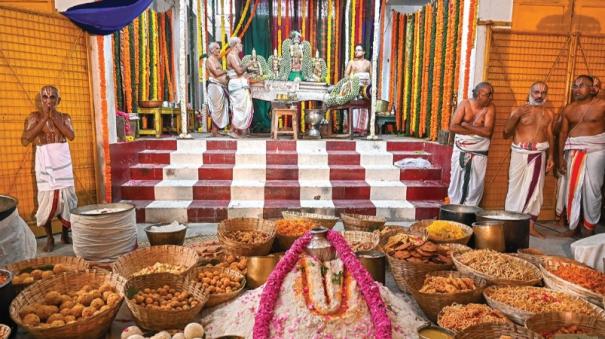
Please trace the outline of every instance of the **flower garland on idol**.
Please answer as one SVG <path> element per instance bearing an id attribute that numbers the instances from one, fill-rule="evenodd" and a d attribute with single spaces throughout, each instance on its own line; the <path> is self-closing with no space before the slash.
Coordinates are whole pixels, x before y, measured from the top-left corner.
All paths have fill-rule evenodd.
<path id="1" fill-rule="evenodd" d="M 371 276 L 359 262 L 352 251 L 348 246 L 345 239 L 337 232 L 329 230 L 327 234 L 328 241 L 332 244 L 345 267 L 351 274 L 357 282 L 369 310 L 374 327 L 375 338 L 381 339 L 391 338 L 392 334 L 391 323 L 386 311 L 386 307 L 380 295 L 379 288 Z M 270 337 L 270 324 L 274 314 L 275 305 L 277 301 L 281 287 L 286 276 L 295 266 L 304 250 L 311 240 L 312 232 L 308 232 L 296 241 L 278 263 L 268 279 L 262 292 L 254 323 L 253 334 L 253 339 L 266 339 Z"/>

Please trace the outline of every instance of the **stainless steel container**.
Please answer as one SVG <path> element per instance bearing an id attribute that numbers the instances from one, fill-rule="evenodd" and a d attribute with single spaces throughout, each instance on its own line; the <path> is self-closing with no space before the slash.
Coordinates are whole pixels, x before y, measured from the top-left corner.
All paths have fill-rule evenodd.
<path id="1" fill-rule="evenodd" d="M 474 248 L 479 249 L 491 249 L 500 252 L 504 252 L 506 248 L 505 244 L 504 225 L 502 222 L 496 221 L 479 221 L 472 224 L 475 238 Z"/>
<path id="2" fill-rule="evenodd" d="M 372 276 L 374 280 L 385 284 L 385 266 L 386 268 L 385 254 L 378 251 L 373 250 L 369 251 L 361 251 L 357 253 L 357 257 L 361 263 Z"/>
<path id="3" fill-rule="evenodd" d="M 439 213 L 439 220 L 445 220 L 454 221 L 470 226 L 476 221 L 476 214 L 483 210 L 478 207 L 462 205 L 454 204 L 449 204 L 447 205 L 441 205 Z"/>
<path id="4" fill-rule="evenodd" d="M 477 213 L 477 221 L 494 221 L 503 223 L 506 248 L 506 252 L 517 252 L 518 249 L 529 248 L 529 225 L 531 217 L 530 215 L 500 210 L 484 210 Z"/>
<path id="5" fill-rule="evenodd" d="M 319 129 L 319 125 L 323 119 L 325 114 L 325 111 L 321 109 L 305 109 L 305 121 L 310 125 L 306 133 L 306 138 L 314 138 L 318 139 L 322 137 Z"/>
<path id="6" fill-rule="evenodd" d="M 324 227 L 317 227 L 310 230 L 313 235 L 309 243 L 306 248 L 306 252 L 310 255 L 314 257 L 323 262 L 333 260 L 336 256 L 335 250 L 330 243 L 326 237 L 329 230 Z"/>

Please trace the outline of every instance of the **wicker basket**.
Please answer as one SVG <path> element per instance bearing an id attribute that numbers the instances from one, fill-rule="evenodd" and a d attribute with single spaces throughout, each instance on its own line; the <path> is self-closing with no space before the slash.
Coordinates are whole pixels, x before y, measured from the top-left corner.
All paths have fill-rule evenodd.
<path id="1" fill-rule="evenodd" d="M 241 284 L 240 288 L 234 291 L 227 293 L 216 294 L 212 293 L 208 293 L 208 299 L 205 305 L 207 307 L 211 307 L 222 303 L 235 298 L 241 293 L 246 285 L 246 280 L 243 274 L 237 271 L 228 268 L 214 267 L 197 267 L 188 272 L 188 278 L 196 282 L 197 277 L 200 272 L 211 271 L 220 271 L 228 275 L 233 278 L 240 280 Z"/>
<path id="2" fill-rule="evenodd" d="M 482 293 L 487 283 L 484 279 L 454 271 L 438 271 L 428 273 L 424 276 L 418 276 L 407 280 L 407 285 L 412 295 L 424 313 L 431 321 L 436 322 L 439 314 L 443 308 L 454 303 L 462 304 L 475 303 L 480 303 L 483 298 Z M 474 280 L 476 288 L 471 291 L 448 294 L 426 293 L 419 292 L 423 285 L 425 278 L 429 276 L 441 276 L 466 277 Z"/>
<path id="3" fill-rule="evenodd" d="M 526 328 L 509 323 L 482 323 L 467 328 L 464 330 L 456 334 L 455 339 L 497 339 L 506 336 L 516 339 L 543 339 L 540 335 Z"/>
<path id="4" fill-rule="evenodd" d="M 298 211 L 282 211 L 282 215 L 284 219 L 295 219 L 302 218 L 309 219 L 320 225 L 329 229 L 332 229 L 338 221 L 338 217 L 313 213 L 309 213 Z"/>
<path id="5" fill-rule="evenodd" d="M 208 296 L 204 291 L 201 283 L 181 276 L 168 273 L 156 273 L 147 275 L 133 277 L 132 279 L 128 280 L 124 288 L 124 294 L 126 295 L 130 292 L 147 288 L 156 289 L 167 285 L 178 290 L 188 292 L 198 301 L 198 305 L 187 310 L 166 310 L 152 309 L 137 304 L 131 299 L 126 298 L 126 302 L 136 324 L 143 329 L 158 331 L 185 327 L 188 323 L 192 322 L 208 300 Z"/>
<path id="6" fill-rule="evenodd" d="M 19 316 L 19 312 L 24 306 L 36 303 L 41 303 L 44 299 L 47 292 L 55 290 L 63 294 L 70 292 L 79 290 L 86 285 L 100 285 L 104 283 L 108 283 L 115 288 L 118 294 L 122 297 L 122 292 L 126 282 L 124 278 L 116 274 L 102 270 L 87 270 L 82 272 L 68 272 L 55 277 L 40 281 L 22 291 L 13 301 L 10 306 L 10 313 L 11 317 L 19 326 L 23 328 L 36 338 L 57 339 L 75 338 L 79 339 L 98 338 L 108 330 L 123 301 L 123 298 L 116 304 L 105 311 L 88 318 L 77 321 L 74 323 L 55 328 L 48 328 L 44 329 L 37 327 L 31 327 L 24 324 Z"/>
<path id="7" fill-rule="evenodd" d="M 343 222 L 344 229 L 347 231 L 359 231 L 372 232 L 376 230 L 380 230 L 384 228 L 384 224 L 386 223 L 386 219 L 382 217 L 367 215 L 345 213 L 341 213 L 340 216 Z"/>
<path id="8" fill-rule="evenodd" d="M 47 257 L 38 257 L 13 263 L 6 266 L 7 270 L 12 271 L 14 275 L 18 275 L 22 270 L 46 265 L 64 264 L 71 267 L 75 267 L 77 271 L 84 271 L 90 268 L 83 258 L 72 256 L 51 256 Z M 13 282 L 14 289 L 17 294 L 24 289 L 32 284 L 19 284 L 15 285 Z"/>
<path id="9" fill-rule="evenodd" d="M 603 299 L 605 296 L 597 293 L 582 286 L 566 280 L 552 273 L 552 270 L 556 270 L 561 266 L 570 266 L 575 264 L 561 261 L 554 258 L 545 258 L 540 266 L 540 267 L 546 287 L 557 291 L 561 291 L 584 299 L 603 308 Z"/>
<path id="10" fill-rule="evenodd" d="M 379 232 L 379 238 L 380 236 L 378 248 L 381 252 L 384 252 L 383 246 L 385 246 L 387 242 L 390 237 L 400 233 L 409 233 L 409 228 L 406 228 L 401 226 L 385 225 L 384 229 Z"/>
<path id="11" fill-rule="evenodd" d="M 371 232 L 353 231 L 344 231 L 342 234 L 350 247 L 354 242 L 367 244 L 372 247 L 364 250 L 365 251 L 373 250 L 377 248 L 379 244 L 380 237 L 378 232 L 374 232 L 370 233 Z"/>
<path id="12" fill-rule="evenodd" d="M 428 236 L 428 239 L 435 243 L 457 243 L 465 245 L 468 243 L 473 233 L 473 229 L 470 227 L 464 224 L 452 221 L 448 221 L 442 220 L 443 222 L 447 222 L 451 224 L 455 225 L 459 227 L 463 230 L 465 235 L 462 238 L 449 240 L 445 240 L 433 237 L 427 232 Z M 436 220 L 430 219 L 422 220 L 415 223 L 410 226 L 410 231 L 414 233 L 421 233 L 426 232 L 427 227 Z"/>
<path id="13" fill-rule="evenodd" d="M 551 313 L 544 313 L 535 315 L 526 320 L 525 325 L 527 328 L 537 333 L 541 334 L 558 330 L 562 327 L 572 325 L 577 327 L 592 336 L 599 336 L 599 338 L 605 337 L 605 322 L 583 315 L 567 312 L 553 312 Z"/>
<path id="14" fill-rule="evenodd" d="M 197 265 L 198 259 L 198 253 L 193 249 L 185 247 L 173 245 L 160 245 L 145 248 L 141 248 L 132 252 L 119 257 L 117 261 L 112 266 L 112 271 L 126 278 L 130 277 L 134 274 L 147 267 L 152 266 L 158 262 L 173 265 L 180 265 L 186 267 L 186 270 L 183 274 L 188 270 Z"/>
<path id="15" fill-rule="evenodd" d="M 436 271 L 445 271 L 453 269 L 453 264 L 420 263 L 414 263 L 398 259 L 386 254 L 393 277 L 399 289 L 403 292 L 409 293 L 408 292 L 407 280 L 409 280 L 419 276 L 424 276 L 428 273 Z"/>
<path id="16" fill-rule="evenodd" d="M 489 296 L 490 291 L 495 288 L 499 288 L 496 286 L 490 286 L 484 290 L 483 295 L 488 305 L 500 311 L 517 324 L 524 325 L 526 320 L 535 315 L 534 313 L 533 313 L 516 308 L 504 303 L 495 300 Z M 605 320 L 605 311 L 599 307 L 580 298 L 569 295 L 573 298 L 581 302 L 586 304 L 589 308 L 593 309 L 598 316 L 601 320 Z"/>
<path id="17" fill-rule="evenodd" d="M 274 222 L 265 219 L 247 218 L 224 219 L 218 226 L 218 236 L 219 240 L 223 245 L 226 251 L 238 256 L 261 256 L 266 255 L 270 252 L 276 234 L 276 230 Z M 269 235 L 269 237 L 264 243 L 250 244 L 235 241 L 225 236 L 226 233 L 233 231 L 256 231 L 263 232 Z"/>
<path id="18" fill-rule="evenodd" d="M 11 329 L 9 326 L 2 324 L 0 324 L 0 339 L 7 339 L 10 337 L 11 333 Z"/>
<path id="19" fill-rule="evenodd" d="M 533 286 L 538 285 L 541 281 L 541 273 L 539 269 L 534 265 L 525 260 L 512 256 L 508 256 L 513 260 L 518 261 L 521 265 L 525 266 L 534 272 L 539 278 L 534 279 L 525 281 L 516 280 L 500 279 L 495 277 L 489 276 L 470 267 L 460 262 L 458 259 L 459 254 L 454 254 L 452 258 L 457 270 L 461 272 L 471 274 L 484 279 L 488 281 L 488 284 L 493 285 L 504 285 L 527 286 Z"/>

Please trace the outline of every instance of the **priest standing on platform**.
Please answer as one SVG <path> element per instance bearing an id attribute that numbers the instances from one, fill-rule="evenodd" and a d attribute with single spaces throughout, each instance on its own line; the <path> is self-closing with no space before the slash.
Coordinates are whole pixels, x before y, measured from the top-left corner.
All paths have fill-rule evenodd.
<path id="1" fill-rule="evenodd" d="M 215 137 L 218 135 L 218 130 L 226 127 L 229 122 L 229 106 L 227 88 L 228 79 L 227 78 L 227 73 L 222 67 L 220 57 L 220 45 L 216 42 L 211 42 L 208 47 L 208 50 L 210 54 L 206 62 L 206 67 L 208 74 L 208 84 L 207 89 L 208 99 L 207 101 L 212 120 L 212 136 Z"/>
<path id="2" fill-rule="evenodd" d="M 239 55 L 243 50 L 243 46 L 240 39 L 236 37 L 231 37 L 229 41 L 230 50 L 227 56 L 227 75 L 229 78 L 228 88 L 230 105 L 232 114 L 231 123 L 233 131 L 229 134 L 235 138 L 246 134 L 249 127 L 252 121 L 253 113 L 253 104 L 249 86 L 247 68 L 250 65 L 243 65 Z"/>
<path id="3" fill-rule="evenodd" d="M 493 96 L 493 88 L 489 82 L 481 82 L 472 90 L 472 99 L 466 99 L 460 102 L 449 127 L 451 132 L 456 133 L 451 161 L 451 177 L 448 192 L 450 203 L 472 206 L 478 206 L 483 194 L 484 180 L 487 164 L 487 156 L 494 125 L 495 107 L 492 102 Z"/>

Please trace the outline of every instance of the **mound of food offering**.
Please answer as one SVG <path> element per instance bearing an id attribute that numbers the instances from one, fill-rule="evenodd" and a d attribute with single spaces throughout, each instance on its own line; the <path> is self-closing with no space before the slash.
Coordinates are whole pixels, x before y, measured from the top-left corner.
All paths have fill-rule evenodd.
<path id="1" fill-rule="evenodd" d="M 220 259 L 225 253 L 224 249 L 222 245 L 218 239 L 212 239 L 208 240 L 192 243 L 186 246 L 194 249 L 197 253 L 201 262 L 202 262 Z"/>
<path id="2" fill-rule="evenodd" d="M 178 290 L 168 285 L 164 285 L 163 287 L 157 288 L 147 288 L 136 291 L 130 291 L 135 293 L 129 298 L 139 305 L 148 308 L 168 311 L 172 310 L 174 311 L 187 310 L 198 305 L 199 301 L 194 298 L 191 294 L 186 291 Z"/>
<path id="3" fill-rule="evenodd" d="M 455 277 L 451 276 L 446 277 L 442 276 L 427 276 L 424 281 L 423 285 L 419 291 L 419 292 L 423 293 L 434 294 L 448 294 L 464 292 L 475 290 L 476 286 L 474 280 L 470 278 L 466 277 Z"/>
<path id="4" fill-rule="evenodd" d="M 229 268 L 237 271 L 246 276 L 247 270 L 247 257 L 243 256 L 235 256 L 230 254 L 226 254 L 220 261 L 213 261 L 204 265 L 207 267 L 214 267 Z"/>
<path id="5" fill-rule="evenodd" d="M 15 285 L 26 284 L 30 284 L 36 281 L 53 277 L 58 274 L 66 272 L 78 270 L 75 267 L 65 264 L 58 263 L 56 264 L 51 264 L 32 267 L 24 269 L 19 272 L 15 272 L 12 283 Z"/>
<path id="6" fill-rule="evenodd" d="M 186 266 L 169 264 L 157 262 L 155 264 L 144 268 L 133 274 L 132 273 L 132 277 L 140 276 L 149 274 L 158 273 L 164 273 L 181 274 L 187 270 Z"/>
<path id="7" fill-rule="evenodd" d="M 596 317 L 605 321 L 605 313 L 599 308 L 583 300 L 564 293 L 544 288 L 525 286 L 511 286 L 499 287 L 493 286 L 486 289 L 484 293 L 489 302 L 491 300 L 504 304 L 511 308 L 533 314 L 552 312 L 571 312 Z"/>
<path id="8" fill-rule="evenodd" d="M 483 323 L 506 323 L 511 321 L 506 318 L 506 316 L 499 311 L 483 304 L 476 304 L 472 303 L 464 305 L 456 304 L 444 307 L 438 317 L 437 324 L 440 326 L 455 332 L 461 331 L 471 326 Z"/>
<path id="9" fill-rule="evenodd" d="M 592 333 L 591 332 L 585 329 L 580 327 L 577 325 L 566 325 L 554 330 L 547 331 L 540 333 L 544 338 L 545 339 L 553 339 L 560 335 L 577 334 L 582 334 L 589 335 Z"/>
<path id="10" fill-rule="evenodd" d="M 246 244 L 260 244 L 265 242 L 270 239 L 270 235 L 264 232 L 256 231 L 243 231 L 240 230 L 236 231 L 225 232 L 225 237 L 233 241 L 234 241 Z"/>
<path id="11" fill-rule="evenodd" d="M 300 218 L 295 218 L 293 219 L 281 219 L 275 222 L 276 229 L 276 233 L 280 235 L 291 237 L 297 237 L 301 236 L 312 228 L 318 225 L 310 219 Z"/>
<path id="12" fill-rule="evenodd" d="M 47 292 L 42 303 L 36 303 L 25 306 L 19 310 L 19 315 L 25 325 L 34 327 L 47 328 L 59 327 L 86 319 L 109 309 L 121 301 L 121 297 L 115 289 L 108 283 L 98 286 L 85 285 L 80 290 L 71 292 L 67 294 L 61 294 L 60 292 L 53 290 Z"/>
<path id="13" fill-rule="evenodd" d="M 541 278 L 540 273 L 536 267 L 522 260 L 502 253 L 487 249 L 469 251 L 456 255 L 456 259 L 461 263 L 476 271 L 492 278 L 508 280 L 523 281 L 530 281 Z"/>
<path id="14" fill-rule="evenodd" d="M 594 292 L 605 296 L 605 274 L 588 267 L 571 264 L 566 264 L 564 265 L 560 265 L 556 268 L 548 266 L 548 270 L 555 275 L 567 281 L 585 288 Z"/>
<path id="15" fill-rule="evenodd" d="M 457 240 L 467 236 L 467 234 L 463 228 L 456 224 L 448 221 L 442 220 L 436 220 L 426 227 L 429 237 L 432 238 L 444 241 Z"/>
<path id="16" fill-rule="evenodd" d="M 384 249 L 388 255 L 400 260 L 405 260 L 414 263 L 425 263 L 448 264 L 452 264 L 451 254 L 450 250 L 447 246 L 436 244 L 430 241 L 425 240 L 419 237 L 409 235 L 407 234 L 402 233 L 391 236 L 384 247 Z"/>

